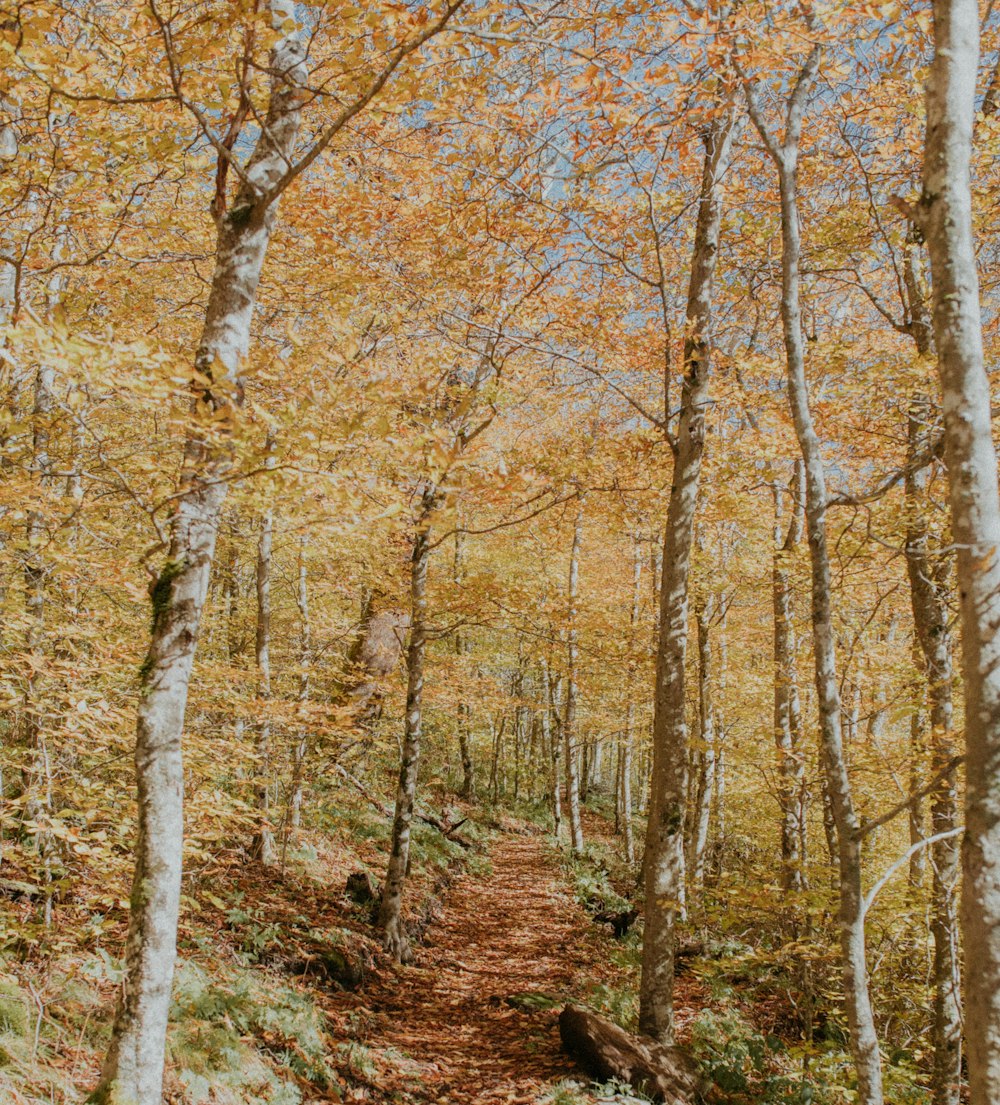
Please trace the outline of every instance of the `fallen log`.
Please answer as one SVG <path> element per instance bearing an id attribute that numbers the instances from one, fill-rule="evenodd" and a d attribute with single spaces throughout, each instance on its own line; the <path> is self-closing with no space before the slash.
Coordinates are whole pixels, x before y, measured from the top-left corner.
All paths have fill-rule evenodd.
<path id="1" fill-rule="evenodd" d="M 1 878 L 0 883 L 0 895 L 18 901 L 23 899 L 32 900 L 43 896 L 43 889 L 39 886 L 20 880 Z"/>
<path id="2" fill-rule="evenodd" d="M 693 1105 L 707 1088 L 691 1058 L 679 1048 L 667 1046 L 633 1036 L 607 1019 L 582 1006 L 570 1004 L 563 1008 L 559 1018 L 560 1034 L 564 1049 L 595 1081 L 606 1082 L 614 1079 L 630 1085 L 639 1092 L 668 1105 Z"/>

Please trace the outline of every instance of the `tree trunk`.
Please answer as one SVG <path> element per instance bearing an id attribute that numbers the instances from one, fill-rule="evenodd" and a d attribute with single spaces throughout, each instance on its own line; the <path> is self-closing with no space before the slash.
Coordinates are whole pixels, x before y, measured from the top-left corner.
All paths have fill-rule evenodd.
<path id="1" fill-rule="evenodd" d="M 564 1048 L 592 1078 L 601 1082 L 614 1081 L 628 1085 L 648 1099 L 670 1105 L 689 1105 L 702 1097 L 705 1087 L 693 1060 L 678 1048 L 659 1045 L 630 1035 L 611 1021 L 582 1006 L 568 1004 L 559 1014 L 560 1035 Z"/>
<path id="2" fill-rule="evenodd" d="M 569 813 L 570 840 L 572 853 L 577 856 L 582 853 L 584 845 L 580 807 L 576 730 L 578 632 L 576 624 L 580 550 L 582 539 L 583 515 L 583 500 L 581 496 L 576 516 L 570 562 L 567 597 L 568 601 L 567 658 L 565 708 L 563 727 L 563 746 L 565 766 L 566 800 Z"/>
<path id="3" fill-rule="evenodd" d="M 781 827 L 781 887 L 787 891 L 802 890 L 803 872 L 800 851 L 804 762 L 801 744 L 802 724 L 796 665 L 796 645 L 793 616 L 789 560 L 802 535 L 804 487 L 804 469 L 801 461 L 796 461 L 792 516 L 786 534 L 782 534 L 781 489 L 775 487 L 775 538 L 772 568 L 772 598 L 774 625 L 774 721 L 778 760 Z"/>
<path id="4" fill-rule="evenodd" d="M 925 879 L 926 849 L 918 846 L 926 837 L 924 804 L 921 796 L 925 780 L 925 764 L 927 757 L 927 715 L 924 705 L 924 684 L 922 680 L 914 690 L 914 700 L 910 723 L 908 790 L 910 801 L 908 813 L 909 843 L 912 851 L 908 871 L 908 903 L 912 910 L 919 909 L 920 898 Z M 915 656 L 918 666 L 922 666 L 919 656 Z"/>
<path id="5" fill-rule="evenodd" d="M 714 782 L 715 832 L 711 866 L 714 879 L 721 877 L 725 862 L 728 823 L 726 805 L 726 745 L 727 729 L 725 708 L 728 685 L 728 655 L 727 616 L 724 610 L 719 626 L 719 669 L 715 727 L 716 759 Z"/>
<path id="6" fill-rule="evenodd" d="M 403 893 L 409 858 L 409 849 L 422 735 L 422 698 L 427 635 L 427 577 L 430 552 L 429 530 L 438 499 L 437 487 L 429 481 L 423 491 L 420 511 L 417 517 L 411 559 L 411 630 L 407 658 L 408 678 L 405 723 L 389 860 L 378 923 L 383 932 L 384 946 L 398 962 L 408 961 L 410 953 L 401 914 Z"/>
<path id="7" fill-rule="evenodd" d="M 257 608 L 255 655 L 258 672 L 258 697 L 267 711 L 271 695 L 271 677 L 270 654 L 271 619 L 270 581 L 273 538 L 273 511 L 269 509 L 262 514 L 258 545 L 255 577 Z M 259 722 L 256 755 L 256 802 L 260 817 L 251 852 L 265 866 L 273 866 L 277 860 L 274 835 L 270 822 L 270 743 L 271 731 L 270 720 L 266 717 Z"/>
<path id="8" fill-rule="evenodd" d="M 685 668 L 690 557 L 698 495 L 711 371 L 712 300 L 721 221 L 722 180 L 730 161 L 735 128 L 735 114 L 727 111 L 705 134 L 706 151 L 695 234 L 687 308 L 680 421 L 674 448 L 674 464 L 663 546 L 654 709 L 653 756 L 644 862 L 645 908 L 639 1022 L 641 1032 L 665 1044 L 673 1043 L 674 925 L 683 890 L 683 843 L 688 745 L 685 717 Z"/>
<path id="9" fill-rule="evenodd" d="M 934 334 L 942 392 L 945 458 L 948 474 L 961 615 L 966 739 L 966 829 L 963 847 L 962 915 L 967 972 L 965 1025 L 971 1105 L 990 1105 L 1000 1099 L 1000 746 L 1000 555 L 1000 496 L 991 428 L 990 386 L 984 367 L 975 248 L 973 236 L 970 168 L 979 44 L 979 13 L 975 0 L 934 0 L 935 52 L 927 84 L 927 123 L 923 191 L 918 211 L 930 254 Z M 948 818 L 954 789 L 949 785 L 935 797 L 932 817 Z M 950 718 L 941 731 L 948 734 Z"/>
<path id="10" fill-rule="evenodd" d="M 35 371 L 32 416 L 32 452 L 31 469 L 35 495 L 41 503 L 27 512 L 26 549 L 24 568 L 25 603 L 27 620 L 25 643 L 28 656 L 23 707 L 24 737 L 31 759 L 24 816 L 37 824 L 35 842 L 43 885 L 43 923 L 47 929 L 52 923 L 52 865 L 58 847 L 55 835 L 41 826 L 53 813 L 51 765 L 47 727 L 44 720 L 42 673 L 49 667 L 45 655 L 46 586 L 50 568 L 43 551 L 46 545 L 44 502 L 53 481 L 50 448 L 53 395 L 55 377 L 51 365 L 42 362 Z"/>
<path id="11" fill-rule="evenodd" d="M 705 860 L 709 837 L 711 806 L 715 779 L 715 745 L 710 628 L 713 605 L 710 599 L 709 604 L 699 603 L 697 613 L 699 736 L 699 770 L 693 811 L 690 853 L 687 861 L 688 895 L 689 904 L 693 898 L 692 910 L 700 909 L 705 871 Z"/>
<path id="12" fill-rule="evenodd" d="M 309 612 L 307 562 L 306 557 L 308 542 L 304 533 L 300 538 L 299 546 L 296 601 L 300 622 L 298 703 L 305 704 L 309 699 L 310 690 L 311 640 L 311 625 Z M 289 803 L 289 828 L 296 829 L 300 828 L 303 797 L 304 767 L 308 749 L 307 734 L 304 728 L 299 734 L 292 751 L 293 760 L 291 793 Z"/>
<path id="13" fill-rule="evenodd" d="M 881 1059 L 870 1000 L 866 959 L 860 835 L 843 748 L 840 692 L 836 669 L 836 646 L 831 604 L 832 581 L 826 530 L 827 493 L 820 440 L 813 423 L 805 374 L 804 344 L 801 321 L 799 264 L 801 249 L 797 188 L 799 141 L 807 97 L 815 80 L 821 51 L 813 48 L 788 101 L 784 136 L 780 145 L 767 128 L 753 94 L 749 95 L 751 116 L 777 166 L 781 204 L 782 254 L 782 287 L 781 310 L 789 403 L 805 470 L 805 518 L 811 558 L 813 642 L 818 711 L 826 781 L 837 838 L 840 906 L 839 913 L 843 989 L 851 1037 L 851 1051 L 858 1078 L 858 1097 L 861 1105 L 883 1105 Z"/>
<path id="14" fill-rule="evenodd" d="M 934 565 L 929 549 L 929 522 L 926 499 L 927 477 L 926 468 L 907 477 L 908 514 L 906 552 L 913 616 L 930 703 L 931 775 L 942 779 L 931 795 L 931 836 L 954 830 L 957 820 L 957 772 L 954 766 L 955 740 L 953 728 L 951 636 L 949 628 L 948 590 L 946 579 L 947 559 L 942 557 Z M 931 927 L 934 946 L 932 1040 L 934 1048 L 932 1094 L 934 1105 L 957 1105 L 961 1082 L 961 1045 L 962 1023 L 957 936 L 957 892 L 960 857 L 956 836 L 934 841 L 931 847 L 932 882 Z M 932 429 L 928 424 L 929 405 L 924 397 L 918 397 L 911 409 L 911 449 Z"/>
<path id="15" fill-rule="evenodd" d="M 99 1102 L 126 1101 L 131 1105 L 160 1105 L 166 1029 L 175 959 L 181 876 L 183 771 L 181 741 L 189 681 L 231 462 L 229 449 L 217 443 L 219 431 L 231 428 L 242 393 L 238 374 L 249 343 L 251 318 L 262 265 L 276 216 L 276 203 L 257 199 L 282 177 L 291 157 L 299 125 L 301 99 L 295 83 L 302 78 L 304 50 L 296 30 L 281 35 L 270 52 L 271 90 L 267 116 L 230 213 L 219 219 L 216 258 L 202 336 L 196 357 L 196 420 L 186 440 L 180 486 L 171 523 L 169 557 L 151 590 L 153 619 L 149 651 L 141 669 L 135 757 L 138 795 L 138 835 L 124 973 L 112 1036 L 94 1099 Z M 295 21 L 289 0 L 272 0 L 271 11 L 277 29 Z"/>
<path id="16" fill-rule="evenodd" d="M 931 554 L 930 465 L 919 465 L 918 458 L 929 456 L 936 431 L 934 406 L 929 396 L 919 391 L 912 397 L 908 419 L 908 470 L 905 484 L 907 529 L 905 548 L 915 635 L 915 657 L 930 704 L 931 778 L 942 778 L 931 796 L 931 836 L 945 834 L 957 827 L 957 770 L 950 765 L 956 753 L 952 697 L 953 663 L 949 621 L 950 593 L 948 574 L 951 558 L 941 551 Z M 960 968 L 958 944 L 957 893 L 961 851 L 956 836 L 946 836 L 930 845 L 932 873 L 931 927 L 934 949 L 932 980 L 934 995 L 931 1033 L 934 1052 L 931 1092 L 934 1105 L 957 1105 L 960 1096 L 962 1021 Z M 922 359 L 933 355 L 933 324 L 920 264 L 920 234 L 911 221 L 903 258 L 903 275 L 910 334 Z M 914 794 L 920 790 L 926 750 L 925 714 L 920 708 L 913 715 L 911 762 Z M 922 810 L 917 800 L 910 805 L 911 844 L 923 839 Z M 911 862 L 910 885 L 922 880 L 924 848 L 913 855 L 920 858 L 919 870 Z"/>
<path id="17" fill-rule="evenodd" d="M 471 747 L 470 721 L 471 713 L 470 706 L 463 692 L 457 706 L 456 724 L 463 775 L 460 796 L 467 801 L 472 801 L 475 796 L 475 775 Z M 454 575 L 455 588 L 461 588 L 464 580 L 464 535 L 460 527 L 455 532 Z M 455 633 L 455 649 L 460 665 L 468 650 L 467 640 L 460 626 Z M 467 674 L 463 667 L 458 674 L 463 684 Z"/>
<path id="18" fill-rule="evenodd" d="M 633 765 L 635 698 L 636 693 L 635 676 L 636 661 L 633 657 L 628 668 L 629 676 L 626 689 L 627 697 L 624 735 L 622 739 L 619 793 L 621 830 L 626 861 L 631 864 L 635 861 L 632 798 L 632 779 Z M 637 633 L 641 604 L 642 568 L 642 549 L 640 539 L 636 534 L 633 539 L 633 592 L 630 619 L 630 645 L 633 650 L 638 647 Z"/>
<path id="19" fill-rule="evenodd" d="M 561 785 L 559 766 L 561 739 L 561 723 L 560 719 L 561 703 L 557 680 L 553 680 L 548 662 L 542 659 L 542 682 L 545 699 L 545 708 L 542 713 L 542 720 L 551 759 L 551 778 L 550 787 L 553 815 L 553 835 L 558 843 L 562 818 Z"/>

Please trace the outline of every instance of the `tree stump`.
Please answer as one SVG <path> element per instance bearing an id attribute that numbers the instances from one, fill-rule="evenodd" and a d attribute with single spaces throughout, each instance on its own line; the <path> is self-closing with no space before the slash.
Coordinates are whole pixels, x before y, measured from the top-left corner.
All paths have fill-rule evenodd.
<path id="1" fill-rule="evenodd" d="M 607 1019 L 581 1006 L 566 1005 L 559 1016 L 560 1033 L 564 1049 L 595 1081 L 604 1082 L 614 1079 L 630 1085 L 638 1091 L 669 1105 L 693 1105 L 707 1088 L 691 1058 L 679 1048 L 666 1046 L 633 1036 Z"/>
<path id="2" fill-rule="evenodd" d="M 345 890 L 347 894 L 356 904 L 364 906 L 369 905 L 377 900 L 379 896 L 378 889 L 367 872 L 361 871 L 352 873 L 347 877 Z"/>

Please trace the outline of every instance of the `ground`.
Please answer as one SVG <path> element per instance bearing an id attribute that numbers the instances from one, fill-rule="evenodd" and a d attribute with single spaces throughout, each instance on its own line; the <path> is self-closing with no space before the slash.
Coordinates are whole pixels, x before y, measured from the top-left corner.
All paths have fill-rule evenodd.
<path id="1" fill-rule="evenodd" d="M 562 1056 L 553 1012 L 530 1008 L 532 993 L 542 1005 L 574 991 L 574 980 L 589 969 L 595 948 L 589 919 L 562 886 L 540 836 L 510 835 L 500 838 L 491 854 L 493 874 L 486 880 L 469 875 L 460 877 L 447 897 L 441 921 L 433 927 L 415 965 L 365 997 L 369 1007 L 380 1014 L 381 1032 L 369 1045 L 377 1049 L 390 1047 L 415 1059 L 426 1101 L 530 1102 L 536 1100 L 544 1085 L 573 1075 L 573 1066 Z M 528 1009 L 508 1001 L 516 995 Z"/>
<path id="2" fill-rule="evenodd" d="M 609 956 L 611 941 L 573 898 L 544 835 L 520 832 L 497 835 L 490 853 L 492 875 L 460 875 L 443 900 L 440 919 L 431 926 L 414 964 L 378 981 L 357 997 L 350 1023 L 359 1024 L 359 1012 L 365 1012 L 364 1055 L 378 1073 L 360 1071 L 354 1100 L 450 1103 L 528 1103 L 548 1100 L 561 1089 L 568 1098 L 567 1080 L 578 1080 L 577 1100 L 597 1100 L 581 1093 L 585 1080 L 560 1048 L 557 1013 L 567 999 L 585 1000 L 596 991 L 614 986 L 616 969 Z"/>
<path id="3" fill-rule="evenodd" d="M 592 897 L 597 859 L 580 868 L 574 885 L 564 854 L 538 826 L 504 817 L 492 820 L 490 831 L 476 831 L 477 846 L 466 852 L 429 829 L 421 835 L 407 889 L 408 925 L 416 935 L 413 964 L 395 967 L 379 948 L 370 905 L 357 904 L 344 891 L 347 875 L 362 869 L 377 877 L 385 847 L 356 809 L 333 833 L 305 833 L 283 869 L 267 869 L 221 852 L 192 884 L 182 925 L 165 1090 L 170 1105 L 273 1105 L 279 1101 L 456 1105 L 547 1102 L 558 1105 L 627 1098 L 594 1090 L 561 1050 L 557 1020 L 563 1004 L 576 1000 L 627 1024 L 635 1014 L 637 946 L 635 933 L 622 943 L 588 913 L 573 894 Z M 70 943 L 59 959 L 9 962 L 18 971 L 0 974 L 0 1100 L 27 1105 L 78 1103 L 96 1080 L 118 981 L 113 958 Z M 680 1027 L 704 1001 L 696 979 L 679 979 Z M 618 848 L 603 820 L 587 825 L 599 854 L 610 858 Z M 124 936 L 125 912 L 119 908 L 101 942 L 119 948 Z M 342 975 L 347 962 L 358 977 Z"/>

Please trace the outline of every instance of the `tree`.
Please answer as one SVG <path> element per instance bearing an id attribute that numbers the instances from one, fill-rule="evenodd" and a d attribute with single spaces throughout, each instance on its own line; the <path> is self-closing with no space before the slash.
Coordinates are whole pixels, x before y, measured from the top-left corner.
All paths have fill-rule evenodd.
<path id="1" fill-rule="evenodd" d="M 711 368 L 713 291 L 721 228 L 723 179 L 730 163 L 738 120 L 732 105 L 722 105 L 703 133 L 705 157 L 692 254 L 686 321 L 679 426 L 671 445 L 674 465 L 663 548 L 657 657 L 651 786 L 644 861 L 645 913 L 640 994 L 640 1029 L 663 1044 L 673 1042 L 673 951 L 675 917 L 682 894 L 685 808 L 687 784 L 687 739 L 685 687 L 689 569 L 703 450 Z"/>
<path id="2" fill-rule="evenodd" d="M 340 130 L 375 98 L 404 59 L 445 26 L 461 0 L 390 50 L 386 63 L 338 113 L 297 161 L 295 151 L 307 86 L 306 47 L 290 0 L 271 0 L 270 21 L 277 38 L 268 55 L 269 99 L 258 138 L 244 167 L 233 156 L 239 126 L 232 127 L 228 142 L 212 137 L 220 158 L 213 212 L 217 225 L 216 262 L 195 362 L 194 411 L 185 443 L 183 467 L 170 526 L 168 559 L 151 587 L 153 618 L 149 649 L 141 670 L 136 746 L 139 823 L 124 982 L 112 1036 L 95 1100 L 155 1105 L 161 1097 L 164 1044 L 175 955 L 183 838 L 181 737 L 191 671 L 232 459 L 226 441 L 242 403 L 241 365 L 249 346 L 251 321 L 264 259 L 275 225 L 278 201 L 287 186 L 319 157 Z M 172 21 L 154 8 L 176 97 L 195 115 L 207 135 L 213 134 L 199 111 L 185 96 Z M 235 196 L 227 210 L 226 178 L 229 168 L 240 177 Z M 247 100 L 236 119 L 243 121 L 251 109 Z"/>
<path id="3" fill-rule="evenodd" d="M 786 103 L 783 136 L 777 138 L 762 115 L 753 83 L 745 81 L 751 118 L 777 168 L 781 203 L 782 256 L 782 290 L 781 309 L 789 402 L 805 472 L 805 517 L 812 569 L 812 613 L 815 674 L 826 785 L 836 829 L 840 885 L 840 930 L 844 996 L 851 1036 L 851 1047 L 858 1078 L 860 1100 L 866 1105 L 881 1105 L 883 1100 L 881 1060 L 870 999 L 865 944 L 865 901 L 862 889 L 861 835 L 843 749 L 840 691 L 836 671 L 836 647 L 831 604 L 832 588 L 826 522 L 828 499 L 821 444 L 813 422 L 806 379 L 800 296 L 800 231 L 797 195 L 797 181 L 802 125 L 810 91 L 816 79 L 821 53 L 819 45 L 813 47 L 800 71 Z"/>
<path id="4" fill-rule="evenodd" d="M 1000 643 L 995 630 L 1000 614 L 1000 496 L 990 420 L 990 390 L 984 366 L 977 270 L 971 211 L 970 165 L 975 106 L 979 17 L 976 4 L 965 0 L 936 0 L 934 7 L 935 52 L 927 82 L 927 125 L 922 194 L 917 212 L 930 255 L 934 333 L 941 386 L 945 457 L 949 476 L 952 527 L 961 613 L 966 740 L 966 796 L 962 905 L 967 977 L 966 1035 L 968 1050 L 970 1102 L 985 1105 L 1000 1095 L 1000 817 L 996 766 L 1000 750 Z"/>
<path id="5" fill-rule="evenodd" d="M 276 214 L 274 187 L 281 180 L 292 157 L 300 121 L 304 50 L 290 2 L 272 0 L 272 20 L 280 35 L 268 58 L 271 87 L 265 125 L 246 167 L 232 210 L 219 216 L 215 272 L 196 358 L 195 417 L 185 445 L 184 464 L 171 525 L 168 560 L 151 587 L 153 619 L 149 650 L 141 670 L 135 756 L 138 791 L 139 823 L 124 980 L 111 1041 L 94 1099 L 99 1102 L 135 1101 L 139 1105 L 156 1105 L 160 1101 L 166 1028 L 174 965 L 181 879 L 181 843 L 183 838 L 181 737 L 189 681 L 231 463 L 223 438 L 241 402 L 240 366 L 247 351 L 254 298 Z"/>

